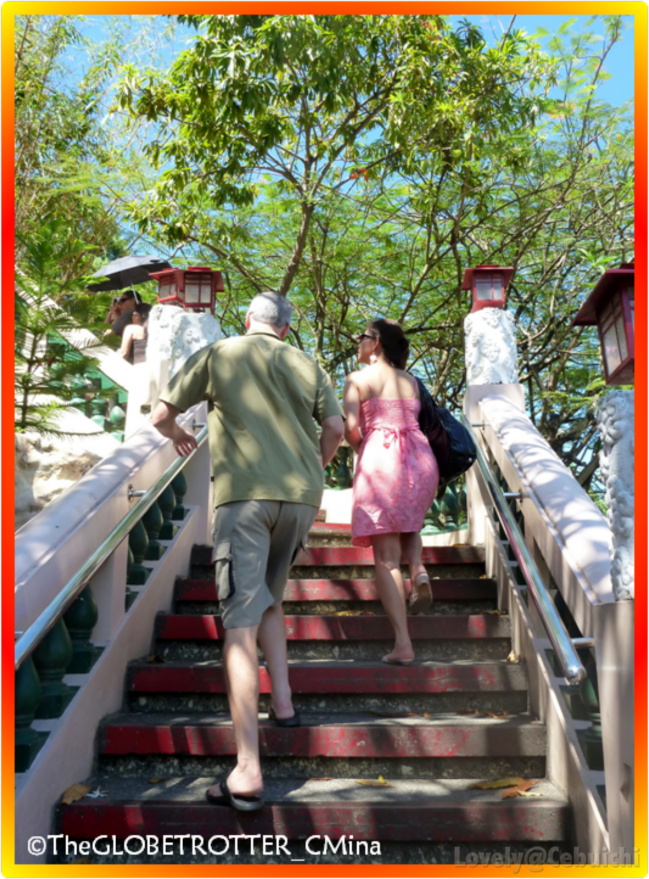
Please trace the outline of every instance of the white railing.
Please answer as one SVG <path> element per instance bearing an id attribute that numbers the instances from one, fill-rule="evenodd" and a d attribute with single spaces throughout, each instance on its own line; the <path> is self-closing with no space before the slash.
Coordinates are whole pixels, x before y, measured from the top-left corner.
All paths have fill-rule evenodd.
<path id="1" fill-rule="evenodd" d="M 583 638 L 592 639 L 597 671 L 598 698 L 601 717 L 604 773 L 592 772 L 584 783 L 593 789 L 584 797 L 583 812 L 598 799 L 597 789 L 605 786 L 607 828 L 611 849 L 633 850 L 634 684 L 634 609 L 632 600 L 616 601 L 610 574 L 610 533 L 606 520 L 525 413 L 521 385 L 469 387 L 464 410 L 470 422 L 481 426 L 476 431 L 487 459 L 499 469 L 509 492 L 520 495 L 517 505 L 529 551 L 548 586 L 558 589 Z M 497 542 L 486 523 L 491 502 L 485 486 L 473 471 L 467 480 L 471 542 Z M 538 630 L 531 636 L 537 653 L 550 647 Z M 557 675 L 550 675 L 560 700 L 565 705 Z M 561 779 L 568 792 L 571 782 L 565 765 Z M 540 713 L 547 709 L 538 693 Z"/>

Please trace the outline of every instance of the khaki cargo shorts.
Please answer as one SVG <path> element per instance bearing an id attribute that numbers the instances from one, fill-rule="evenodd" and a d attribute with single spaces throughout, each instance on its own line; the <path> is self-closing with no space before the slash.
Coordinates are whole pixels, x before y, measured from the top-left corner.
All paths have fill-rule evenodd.
<path id="1" fill-rule="evenodd" d="M 260 623 L 263 613 L 271 606 L 281 604 L 290 568 L 300 548 L 306 546 L 306 540 L 317 513 L 317 508 L 308 505 L 268 500 L 252 500 L 225 504 L 215 508 L 213 522 L 215 577 L 223 624 L 225 629 L 256 626 Z"/>

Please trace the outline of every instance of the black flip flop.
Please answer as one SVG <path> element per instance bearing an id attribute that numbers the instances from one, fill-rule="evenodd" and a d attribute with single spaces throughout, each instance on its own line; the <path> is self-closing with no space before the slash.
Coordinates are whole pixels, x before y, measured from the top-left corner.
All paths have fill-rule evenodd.
<path id="1" fill-rule="evenodd" d="M 281 719 L 277 717 L 271 704 L 268 709 L 268 714 L 269 720 L 277 726 L 286 728 L 291 727 L 301 727 L 301 718 L 297 711 L 289 718 Z"/>
<path id="2" fill-rule="evenodd" d="M 228 787 L 225 777 L 219 784 L 221 795 L 214 795 L 210 793 L 209 788 L 206 792 L 206 799 L 213 804 L 229 807 L 239 811 L 255 811 L 261 808 L 265 805 L 264 799 L 258 796 L 248 796 L 237 794 L 232 794 Z"/>

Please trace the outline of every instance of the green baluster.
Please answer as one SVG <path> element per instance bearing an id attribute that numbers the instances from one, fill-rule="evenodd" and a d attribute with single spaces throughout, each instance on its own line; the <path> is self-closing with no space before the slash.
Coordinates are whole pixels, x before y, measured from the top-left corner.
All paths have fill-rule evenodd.
<path id="1" fill-rule="evenodd" d="M 176 498 L 176 504 L 172 516 L 172 520 L 178 521 L 184 519 L 188 512 L 183 506 L 182 501 L 187 491 L 187 482 L 183 471 L 181 469 L 170 483 Z"/>
<path id="2" fill-rule="evenodd" d="M 455 486 L 449 485 L 446 490 L 440 506 L 441 513 L 445 516 L 446 526 L 450 531 L 457 527 L 459 516 L 459 505 L 457 496 Z"/>
<path id="3" fill-rule="evenodd" d="M 144 559 L 156 561 L 160 559 L 165 552 L 166 548 L 159 543 L 158 537 L 163 526 L 164 522 L 163 516 L 157 503 L 158 502 L 154 502 L 144 515 L 141 521 L 145 528 L 150 542 Z"/>
<path id="4" fill-rule="evenodd" d="M 86 386 L 85 382 L 82 378 L 78 377 L 70 381 L 70 386 L 75 393 L 74 394 L 70 401 L 71 405 L 77 407 L 85 414 L 86 408 L 85 390 Z"/>
<path id="5" fill-rule="evenodd" d="M 127 585 L 125 589 L 125 612 L 127 612 L 137 597 L 138 593 L 132 589 Z M 127 576 L 126 577 L 128 583 L 135 563 L 133 553 L 129 545 L 127 548 Z"/>
<path id="6" fill-rule="evenodd" d="M 173 539 L 179 527 L 172 524 L 172 516 L 176 503 L 175 495 L 172 487 L 170 483 L 164 490 L 158 498 L 158 505 L 162 513 L 164 521 L 159 536 L 161 540 L 169 540 Z"/>
<path id="7" fill-rule="evenodd" d="M 601 715 L 599 701 L 596 664 L 590 651 L 584 652 L 580 651 L 579 655 L 587 671 L 587 676 L 580 684 L 580 693 L 582 701 L 592 726 L 585 730 L 578 732 L 578 737 L 586 758 L 586 762 L 591 770 L 604 771 Z"/>
<path id="8" fill-rule="evenodd" d="M 127 580 L 128 585 L 143 585 L 151 572 L 151 569 L 142 565 L 147 553 L 149 542 L 148 536 L 141 519 L 131 531 L 129 535 L 129 546 L 132 551 L 134 562 Z"/>
<path id="9" fill-rule="evenodd" d="M 344 489 L 350 488 L 352 485 L 352 478 L 348 463 L 348 454 L 349 450 L 346 448 L 339 449 L 340 463 L 336 472 L 336 479 L 339 488 Z"/>
<path id="10" fill-rule="evenodd" d="M 34 662 L 41 682 L 43 695 L 35 715 L 39 719 L 59 717 L 64 712 L 76 691 L 63 683 L 62 678 L 66 673 L 73 654 L 72 642 L 66 626 L 63 619 L 59 619 L 52 629 L 46 635 L 33 653 Z"/>
<path id="11" fill-rule="evenodd" d="M 126 415 L 123 409 L 119 405 L 115 404 L 112 408 L 108 420 L 108 427 L 112 434 L 118 441 L 123 442 L 124 438 L 124 430 L 126 419 Z"/>
<path id="12" fill-rule="evenodd" d="M 98 611 L 96 602 L 89 585 L 88 585 L 67 610 L 63 618 L 67 627 L 72 640 L 73 657 L 66 673 L 87 673 L 93 666 L 100 653 L 99 649 L 90 642 L 90 637 L 98 618 Z"/>
<path id="13" fill-rule="evenodd" d="M 100 396 L 96 394 L 90 402 L 90 406 L 92 413 L 91 420 L 97 424 L 103 431 L 105 428 L 105 421 L 106 401 Z"/>
<path id="14" fill-rule="evenodd" d="M 462 527 L 466 527 L 468 514 L 467 495 L 465 486 L 462 487 L 458 494 L 458 501 L 460 513 L 459 514 L 459 522 Z"/>
<path id="15" fill-rule="evenodd" d="M 333 475 L 333 470 L 330 462 L 325 468 L 324 472 L 324 476 L 325 486 L 329 488 L 333 487 L 334 482 Z"/>
<path id="16" fill-rule="evenodd" d="M 29 656 L 15 673 L 15 772 L 25 772 L 30 766 L 43 743 L 46 736 L 30 728 L 42 696 L 42 689 L 38 675 L 31 656 Z"/>

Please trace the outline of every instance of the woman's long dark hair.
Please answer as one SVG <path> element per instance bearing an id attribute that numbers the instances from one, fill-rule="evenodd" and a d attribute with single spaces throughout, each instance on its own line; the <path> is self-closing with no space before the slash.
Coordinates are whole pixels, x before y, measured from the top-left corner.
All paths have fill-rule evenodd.
<path id="1" fill-rule="evenodd" d="M 370 333 L 380 340 L 384 354 L 393 367 L 400 369 L 405 369 L 409 353 L 409 342 L 404 333 L 402 328 L 398 322 L 387 319 L 376 319 L 369 324 Z"/>

